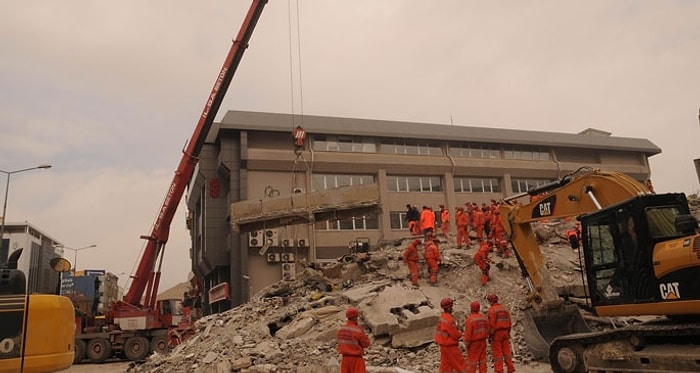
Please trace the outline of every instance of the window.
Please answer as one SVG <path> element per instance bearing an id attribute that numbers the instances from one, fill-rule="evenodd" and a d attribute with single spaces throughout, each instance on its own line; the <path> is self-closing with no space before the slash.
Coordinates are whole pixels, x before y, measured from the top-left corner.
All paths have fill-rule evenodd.
<path id="1" fill-rule="evenodd" d="M 524 193 L 539 186 L 543 185 L 552 181 L 548 179 L 524 179 L 512 178 L 511 182 L 513 193 Z"/>
<path id="2" fill-rule="evenodd" d="M 382 140 L 380 147 L 380 153 L 387 154 L 416 155 L 443 156 L 443 152 L 441 146 L 436 143 L 405 140 Z"/>
<path id="3" fill-rule="evenodd" d="M 376 216 L 367 216 L 357 217 L 327 221 L 317 221 L 314 227 L 318 230 L 370 230 L 379 228 L 378 217 Z"/>
<path id="4" fill-rule="evenodd" d="M 337 136 L 315 135 L 313 137 L 313 150 L 318 151 L 350 152 L 371 153 L 376 153 L 376 144 L 374 140 L 375 139 L 351 136 Z"/>
<path id="5" fill-rule="evenodd" d="M 441 178 L 438 176 L 387 176 L 387 189 L 392 192 L 442 192 Z"/>
<path id="6" fill-rule="evenodd" d="M 391 229 L 408 229 L 408 222 L 406 222 L 406 211 L 391 211 L 390 214 L 390 219 Z"/>
<path id="7" fill-rule="evenodd" d="M 455 177 L 454 181 L 455 187 L 455 192 L 485 193 L 501 193 L 501 187 L 500 189 L 499 179 L 495 178 L 459 177 Z"/>
<path id="8" fill-rule="evenodd" d="M 451 144 L 449 150 L 449 155 L 456 157 L 480 158 L 491 159 L 500 159 L 501 157 L 500 150 L 498 146 L 494 144 L 476 143 L 459 143 L 457 144 Z"/>
<path id="9" fill-rule="evenodd" d="M 312 190 L 318 190 L 331 189 L 345 186 L 366 185 L 375 183 L 374 175 L 362 175 L 340 174 L 314 174 L 312 177 Z"/>
<path id="10" fill-rule="evenodd" d="M 537 147 L 523 146 L 508 146 L 504 148 L 504 158 L 507 159 L 525 160 L 536 161 L 547 161 L 551 159 L 549 150 L 544 148 Z"/>
<path id="11" fill-rule="evenodd" d="M 652 207 L 645 209 L 645 216 L 646 216 L 649 228 L 649 232 L 652 237 L 656 239 L 661 238 L 670 238 L 682 236 L 682 233 L 677 231 L 675 223 L 676 217 L 682 214 L 682 209 L 678 206 L 664 206 L 662 207 Z"/>

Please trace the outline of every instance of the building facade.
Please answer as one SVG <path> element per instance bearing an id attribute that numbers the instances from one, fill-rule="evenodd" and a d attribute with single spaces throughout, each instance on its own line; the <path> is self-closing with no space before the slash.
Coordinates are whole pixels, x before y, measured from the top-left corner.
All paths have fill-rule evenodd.
<path id="1" fill-rule="evenodd" d="M 10 222 L 5 225 L 2 242 L 0 242 L 0 266 L 8 260 L 9 255 L 18 250 L 23 249 L 22 253 L 19 259 L 17 268 L 24 272 L 27 282 L 27 293 L 55 294 L 59 291 L 60 273 L 55 271 L 50 264 L 51 260 L 62 256 L 62 250 L 56 248 L 56 241 L 31 223 L 14 223 Z"/>
<path id="2" fill-rule="evenodd" d="M 604 131 L 590 129 L 574 134 L 361 119 L 235 111 L 229 111 L 209 132 L 187 195 L 188 215 L 187 224 L 192 238 L 191 255 L 193 272 L 204 281 L 205 311 L 219 312 L 244 302 L 262 288 L 281 279 L 294 278 L 294 272 L 310 262 L 334 261 L 358 243 L 368 242 L 372 246 L 407 236 L 405 218 L 406 204 L 435 207 L 443 203 L 451 212 L 468 201 L 480 204 L 518 194 L 584 167 L 624 172 L 641 181 L 650 177 L 648 158 L 662 151 L 647 139 L 615 137 Z M 378 185 L 381 208 L 379 213 L 263 229 L 259 232 L 233 232 L 231 225 L 231 205 L 236 202 L 260 200 L 310 191 L 319 192 L 339 187 L 372 184 Z M 293 132 L 300 125 L 306 137 L 294 139 Z M 271 245 L 261 245 L 256 233 L 270 240 Z"/>

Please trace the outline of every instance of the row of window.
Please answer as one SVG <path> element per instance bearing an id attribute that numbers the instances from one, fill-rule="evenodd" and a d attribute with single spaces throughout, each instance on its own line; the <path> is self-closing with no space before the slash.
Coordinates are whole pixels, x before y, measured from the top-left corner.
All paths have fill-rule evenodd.
<path id="1" fill-rule="evenodd" d="M 356 136 L 345 136 L 313 135 L 312 140 L 312 150 L 317 151 L 341 152 L 377 153 L 386 154 L 413 155 L 443 156 L 444 152 L 441 144 L 437 142 L 416 140 L 384 139 L 380 140 L 378 148 L 376 139 Z M 549 161 L 551 158 L 549 149 L 543 147 L 503 145 L 502 150 L 500 145 L 481 143 L 448 143 L 448 155 L 455 157 L 494 159 L 509 159 L 539 161 Z"/>
<path id="2" fill-rule="evenodd" d="M 387 177 L 387 190 L 391 192 L 443 192 L 443 188 L 441 176 L 408 176 L 392 175 Z M 345 186 L 364 185 L 375 183 L 374 175 L 321 174 L 320 174 L 314 174 L 312 178 L 312 185 L 314 190 L 320 190 L 336 188 Z M 454 177 L 454 192 L 481 193 L 499 193 L 503 192 L 498 178 L 480 177 Z M 549 182 L 549 179 L 530 179 L 512 178 L 511 184 L 514 193 L 522 193 Z"/>

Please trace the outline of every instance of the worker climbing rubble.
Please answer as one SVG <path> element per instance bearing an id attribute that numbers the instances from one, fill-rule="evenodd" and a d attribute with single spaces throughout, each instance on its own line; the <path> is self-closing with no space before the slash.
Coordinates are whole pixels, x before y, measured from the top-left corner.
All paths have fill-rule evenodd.
<path id="1" fill-rule="evenodd" d="M 474 261 L 478 266 L 481 272 L 480 281 L 482 286 L 485 286 L 489 280 L 489 276 L 491 259 L 489 258 L 489 254 L 492 250 L 492 242 L 487 240 L 482 242 L 478 251 L 474 256 Z"/>
<path id="2" fill-rule="evenodd" d="M 421 239 L 415 239 L 406 247 L 403 253 L 403 261 L 407 266 L 409 271 L 411 282 L 414 287 L 418 287 L 419 285 L 418 281 L 419 277 L 419 260 L 418 247 L 421 243 Z"/>
<path id="3" fill-rule="evenodd" d="M 440 241 L 433 237 L 429 235 L 427 239 L 424 244 L 424 255 L 426 263 L 428 268 L 429 274 L 429 281 L 432 286 L 437 286 L 437 278 L 439 266 L 442 262 L 442 260 L 438 245 Z"/>
<path id="4" fill-rule="evenodd" d="M 468 248 L 471 244 L 471 240 L 469 236 L 470 223 L 470 219 L 469 214 L 465 212 L 463 207 L 457 207 L 455 215 L 455 220 L 457 229 L 456 240 L 457 249 L 461 249 L 463 243 Z"/>

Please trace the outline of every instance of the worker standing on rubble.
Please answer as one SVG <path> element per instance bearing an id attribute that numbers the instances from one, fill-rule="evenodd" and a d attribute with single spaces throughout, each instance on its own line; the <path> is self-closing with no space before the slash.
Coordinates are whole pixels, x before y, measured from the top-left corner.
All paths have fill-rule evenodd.
<path id="1" fill-rule="evenodd" d="M 420 223 L 420 212 L 416 209 L 418 207 L 408 204 L 406 205 L 407 209 L 406 214 L 405 220 L 406 219 L 409 231 L 412 236 L 417 236 L 421 234 Z"/>
<path id="2" fill-rule="evenodd" d="M 443 298 L 440 304 L 443 311 L 437 325 L 435 337 L 435 341 L 440 347 L 440 364 L 439 373 L 451 373 L 455 372 L 462 373 L 466 373 L 466 364 L 459 346 L 459 341 L 461 338 L 461 331 L 458 327 L 452 315 L 454 301 L 450 298 Z"/>
<path id="3" fill-rule="evenodd" d="M 182 304 L 183 308 L 183 315 L 185 320 L 190 321 L 191 321 L 191 312 L 193 304 L 192 299 L 189 293 L 190 292 L 185 291 L 183 294 Z"/>
<path id="4" fill-rule="evenodd" d="M 366 368 L 363 355 L 365 348 L 369 347 L 370 343 L 369 339 L 365 332 L 358 324 L 359 312 L 357 308 L 351 307 L 346 310 L 347 323 L 338 330 L 337 335 L 338 352 L 342 355 L 341 368 L 341 373 L 366 373 Z"/>
<path id="5" fill-rule="evenodd" d="M 486 341 L 489 336 L 488 320 L 484 315 L 480 313 L 480 302 L 474 301 L 470 304 L 471 313 L 467 318 L 465 322 L 465 331 L 464 338 L 467 349 L 467 360 L 466 362 L 469 373 L 476 373 L 477 366 L 480 373 L 487 373 L 486 350 L 487 346 Z"/>
<path id="6" fill-rule="evenodd" d="M 481 272 L 480 283 L 481 281 L 482 287 L 486 285 L 489 279 L 490 263 L 491 261 L 488 256 L 492 249 L 491 247 L 492 243 L 488 240 L 482 242 L 478 251 L 474 256 L 474 262 L 478 265 Z"/>
<path id="7" fill-rule="evenodd" d="M 424 238 L 423 236 L 424 241 L 427 240 L 428 235 L 433 235 L 435 232 L 435 221 L 436 219 L 435 214 L 430 207 L 424 205 L 420 217 L 420 224 Z"/>
<path id="8" fill-rule="evenodd" d="M 418 247 L 421 243 L 421 239 L 414 239 L 405 249 L 403 255 L 403 261 L 407 265 L 410 275 L 412 284 L 415 288 L 419 286 L 418 282 L 419 276 L 419 263 Z"/>
<path id="9" fill-rule="evenodd" d="M 472 216 L 472 224 L 476 232 L 476 235 L 479 242 L 484 242 L 484 237 L 485 219 L 484 212 L 480 208 L 476 207 L 473 211 Z"/>
<path id="10" fill-rule="evenodd" d="M 429 273 L 429 281 L 432 286 L 437 286 L 437 277 L 439 265 L 442 261 L 438 246 L 437 247 L 438 240 L 433 238 L 432 236 L 428 235 L 428 239 L 424 242 L 424 255 L 426 263 L 428 267 Z"/>
<path id="11" fill-rule="evenodd" d="M 512 359 L 511 353 L 510 335 L 512 323 L 510 312 L 502 305 L 498 303 L 499 299 L 495 293 L 490 293 L 486 298 L 490 305 L 488 312 L 488 323 L 490 335 L 489 340 L 491 345 L 494 364 L 494 369 L 496 373 L 503 373 L 503 369 L 504 361 L 507 368 L 507 372 L 512 373 L 516 371 Z"/>
<path id="12" fill-rule="evenodd" d="M 445 206 L 444 204 L 440 204 L 440 209 L 441 207 L 440 213 L 441 229 L 442 233 L 446 239 L 449 237 L 449 231 L 450 215 L 449 211 Z"/>
<path id="13" fill-rule="evenodd" d="M 463 207 L 458 207 L 455 215 L 456 227 L 457 225 L 456 244 L 458 249 L 462 249 L 462 242 L 468 247 L 472 244 L 469 235 L 469 230 L 470 220 L 469 215 L 465 212 Z"/>

